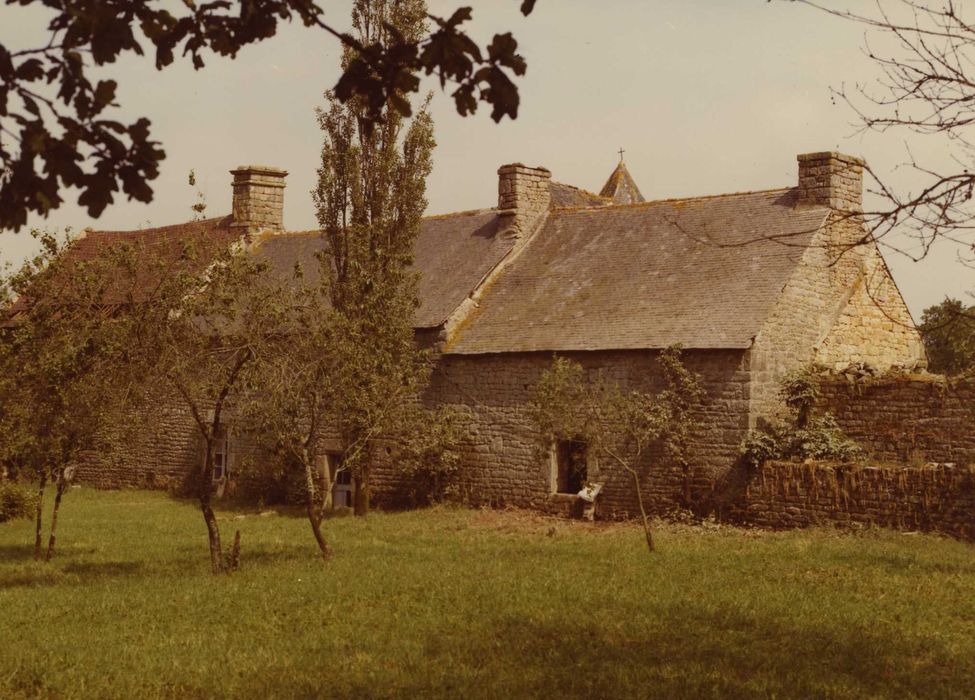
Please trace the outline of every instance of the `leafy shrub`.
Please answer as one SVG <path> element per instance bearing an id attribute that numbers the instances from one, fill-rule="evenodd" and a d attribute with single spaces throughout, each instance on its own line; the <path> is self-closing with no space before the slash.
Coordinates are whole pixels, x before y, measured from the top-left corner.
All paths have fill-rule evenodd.
<path id="1" fill-rule="evenodd" d="M 756 468 L 766 461 L 783 458 L 784 452 L 781 436 L 770 426 L 749 433 L 744 442 L 741 449 L 742 458 L 748 466 Z"/>
<path id="2" fill-rule="evenodd" d="M 845 436 L 833 415 L 827 412 L 820 416 L 813 416 L 814 404 L 819 395 L 819 381 L 812 369 L 806 369 L 789 375 L 783 382 L 779 395 L 791 412 L 791 421 L 770 423 L 749 434 L 742 445 L 741 454 L 745 463 L 754 468 L 769 460 L 776 459 L 803 460 L 809 459 L 822 460 L 849 461 L 862 458 L 863 452 L 857 443 Z"/>
<path id="3" fill-rule="evenodd" d="M 0 482 L 0 523 L 17 518 L 28 518 L 33 516 L 36 510 L 37 502 L 37 495 L 35 491 L 17 482 L 7 480 Z"/>
<path id="4" fill-rule="evenodd" d="M 790 451 L 792 456 L 802 459 L 849 461 L 861 458 L 863 454 L 862 450 L 856 442 L 846 437 L 836 422 L 835 418 L 831 413 L 826 413 L 822 416 L 811 419 L 807 427 L 795 431 Z"/>
<path id="5" fill-rule="evenodd" d="M 423 505 L 448 500 L 462 500 L 462 486 L 459 482 L 461 471 L 459 444 L 463 435 L 463 415 L 457 411 L 446 407 L 435 411 L 423 411 L 424 420 L 415 421 L 413 434 L 400 445 L 396 456 L 399 467 L 410 485 L 410 497 L 415 504 Z"/>
<path id="6" fill-rule="evenodd" d="M 792 413 L 795 425 L 800 428 L 805 427 L 810 419 L 814 404 L 820 395 L 819 382 L 812 368 L 805 368 L 785 376 L 779 394 L 784 403 L 788 406 Z"/>

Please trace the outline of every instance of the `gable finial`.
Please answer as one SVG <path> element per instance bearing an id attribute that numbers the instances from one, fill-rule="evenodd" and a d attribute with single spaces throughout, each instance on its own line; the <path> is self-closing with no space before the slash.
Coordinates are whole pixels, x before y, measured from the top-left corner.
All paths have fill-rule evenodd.
<path id="1" fill-rule="evenodd" d="M 623 160 L 623 156 L 624 152 L 625 152 L 623 148 L 621 147 L 618 152 L 620 157 L 620 161 L 622 164 Z"/>

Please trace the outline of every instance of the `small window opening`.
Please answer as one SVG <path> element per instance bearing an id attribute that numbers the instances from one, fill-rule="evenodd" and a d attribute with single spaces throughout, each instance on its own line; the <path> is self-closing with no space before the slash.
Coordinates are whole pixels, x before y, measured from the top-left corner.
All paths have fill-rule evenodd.
<path id="1" fill-rule="evenodd" d="M 221 426 L 215 436 L 213 444 L 213 482 L 223 482 L 229 475 L 229 456 L 230 446 L 229 432 L 226 426 Z"/>
<path id="2" fill-rule="evenodd" d="M 326 458 L 332 484 L 332 501 L 333 507 L 353 507 L 353 481 L 351 471 L 344 468 L 344 459 L 342 453 L 326 453 Z"/>
<path id="3" fill-rule="evenodd" d="M 581 440 L 560 440 L 556 442 L 554 455 L 555 461 L 555 493 L 561 493 L 576 494 L 583 489 L 588 480 L 587 465 L 587 445 Z"/>

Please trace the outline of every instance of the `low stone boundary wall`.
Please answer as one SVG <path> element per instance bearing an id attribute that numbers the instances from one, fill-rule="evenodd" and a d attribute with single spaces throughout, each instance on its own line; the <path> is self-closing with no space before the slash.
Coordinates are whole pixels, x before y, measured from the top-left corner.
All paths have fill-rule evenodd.
<path id="1" fill-rule="evenodd" d="M 746 486 L 743 520 L 757 526 L 777 529 L 818 525 L 876 525 L 900 529 L 938 532 L 969 540 L 975 540 L 975 471 L 972 467 L 946 464 L 934 464 L 917 467 L 842 465 L 815 463 L 768 462 L 756 470 Z"/>

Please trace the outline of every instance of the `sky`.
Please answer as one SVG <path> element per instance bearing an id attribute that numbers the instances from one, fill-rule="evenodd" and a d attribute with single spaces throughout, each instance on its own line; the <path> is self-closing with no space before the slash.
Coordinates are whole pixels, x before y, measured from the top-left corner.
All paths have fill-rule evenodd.
<path id="1" fill-rule="evenodd" d="M 470 32 L 483 43 L 498 31 L 512 31 L 528 64 L 528 73 L 517 81 L 523 102 L 517 120 L 494 124 L 485 105 L 472 118 L 458 116 L 449 97 L 433 82 L 437 148 L 428 187 L 429 214 L 495 206 L 498 166 L 512 161 L 549 168 L 555 180 L 598 191 L 613 170 L 623 147 L 628 168 L 647 200 L 784 187 L 797 183 L 796 154 L 834 149 L 866 158 L 880 173 L 893 172 L 906 158 L 909 146 L 943 162 L 948 156 L 936 144 L 916 143 L 900 135 L 860 133 L 850 108 L 831 99 L 830 89 L 877 79 L 877 69 L 864 54 L 864 28 L 799 4 L 762 0 L 540 0 L 528 19 L 519 14 L 520 0 L 465 0 L 475 8 Z M 159 72 L 149 58 L 128 58 L 96 74 L 119 81 L 117 116 L 130 119 L 146 115 L 167 153 L 149 205 L 120 199 L 94 221 L 73 201 L 44 219 L 34 218 L 30 225 L 59 229 L 133 229 L 190 220 L 196 191 L 186 181 L 191 168 L 208 203 L 207 216 L 230 213 L 230 169 L 247 163 L 288 169 L 284 217 L 288 230 L 312 229 L 316 224 L 311 195 L 320 159 L 321 136 L 314 112 L 338 77 L 339 44 L 320 30 L 285 25 L 274 38 L 243 50 L 235 60 L 212 57 L 204 70 L 194 71 L 186 60 Z M 950 296 L 962 298 L 975 287 L 975 273 L 957 261 L 958 249 L 944 243 L 918 264 L 893 248 L 884 254 L 915 318 L 926 307 Z M 48 13 L 44 8 L 0 6 L 0 42 L 9 47 L 36 45 L 44 38 Z M 0 233 L 0 262 L 19 262 L 37 246 L 24 231 Z M 319 0 L 336 26 L 347 25 L 348 1 Z M 464 0 L 430 0 L 431 13 L 447 15 Z"/>

